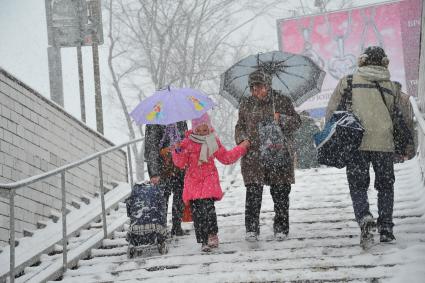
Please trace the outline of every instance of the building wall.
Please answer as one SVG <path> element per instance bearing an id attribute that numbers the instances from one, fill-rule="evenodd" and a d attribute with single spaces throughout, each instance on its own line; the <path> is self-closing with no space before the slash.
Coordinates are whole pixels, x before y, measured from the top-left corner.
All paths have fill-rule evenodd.
<path id="1" fill-rule="evenodd" d="M 69 114 L 62 108 L 35 91 L 0 68 L 0 183 L 9 183 L 42 173 L 81 159 L 103 149 L 113 146 L 111 142 Z M 15 198 L 16 236 L 21 237 L 24 230 L 35 230 L 37 221 L 48 221 L 51 213 L 60 211 L 61 203 L 60 174 L 58 175 L 19 189 Z M 98 161 L 94 160 L 88 163 L 73 169 L 66 173 L 66 179 L 67 201 L 80 200 L 82 196 L 93 196 L 95 192 L 99 192 Z M 102 161 L 105 185 L 113 181 L 127 181 L 127 170 L 126 155 L 124 151 L 117 151 L 103 157 Z M 9 198 L 3 192 L 0 196 L 0 246 L 7 244 L 9 237 Z"/>

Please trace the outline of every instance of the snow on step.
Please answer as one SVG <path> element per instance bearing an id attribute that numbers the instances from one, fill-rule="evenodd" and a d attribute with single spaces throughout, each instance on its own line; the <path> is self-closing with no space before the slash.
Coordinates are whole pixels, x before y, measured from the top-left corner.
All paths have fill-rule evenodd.
<path id="1" fill-rule="evenodd" d="M 67 271 L 63 278 L 63 282 L 133 282 L 137 280 L 143 280 L 147 282 L 190 282 L 290 281 L 297 282 L 306 281 L 363 282 L 388 281 L 393 277 L 402 281 L 413 269 L 415 277 L 408 282 L 421 282 L 413 280 L 425 277 L 425 188 L 421 181 L 417 160 L 413 160 L 396 166 L 395 201 L 394 215 L 396 243 L 390 244 L 377 244 L 366 252 L 359 247 L 359 229 L 353 218 L 353 213 L 345 174 L 345 170 L 322 168 L 318 170 L 297 170 L 297 183 L 293 187 L 291 195 L 290 224 L 290 233 L 288 239 L 282 242 L 276 242 L 273 238 L 273 203 L 268 189 L 264 190 L 262 212 L 260 217 L 261 229 L 260 241 L 256 243 L 249 243 L 244 240 L 244 210 L 245 190 L 239 174 L 227 177 L 222 184 L 226 194 L 224 200 L 216 203 L 218 218 L 220 245 L 219 249 L 211 253 L 202 253 L 199 246 L 195 241 L 194 232 L 190 223 L 184 223 L 192 234 L 171 240 L 169 254 L 144 258 L 127 259 L 126 254 L 127 245 L 124 231 L 115 231 L 113 239 L 104 240 L 101 248 L 91 250 L 91 258 L 79 261 L 77 269 Z M 372 173 L 369 196 L 372 213 L 377 217 L 376 204 L 376 191 L 372 188 L 374 180 Z M 379 242 L 377 234 L 375 240 Z"/>
<path id="2" fill-rule="evenodd" d="M 62 261 L 61 230 L 62 223 L 50 223 L 43 229 L 35 231 L 33 237 L 29 238 L 23 238 L 16 250 L 16 266 L 18 269 L 16 282 L 27 282 L 28 280 L 43 281 L 51 275 L 58 272 L 49 273 L 54 267 L 59 265 L 59 270 L 61 270 Z M 98 212 L 100 209 L 100 200 L 93 200 L 91 204 L 82 206 L 81 209 L 75 209 L 72 213 L 68 215 L 67 222 L 69 236 L 68 241 L 68 250 L 69 254 L 68 259 L 70 259 L 74 250 L 80 250 L 82 246 L 96 234 L 103 233 L 102 229 L 94 229 L 77 231 L 77 226 L 81 229 L 89 224 L 95 218 L 93 212 Z M 125 210 L 121 212 L 117 213 L 118 203 L 129 194 L 130 188 L 128 184 L 123 183 L 115 192 L 105 195 L 105 204 L 108 209 L 110 206 L 110 212 L 107 213 L 108 225 L 125 214 Z M 0 267 L 0 282 L 4 281 L 9 270 L 9 264 L 2 264 Z M 9 262 L 9 249 L 7 251 L 0 254 L 0 262 Z M 121 205 L 120 209 L 125 209 Z"/>

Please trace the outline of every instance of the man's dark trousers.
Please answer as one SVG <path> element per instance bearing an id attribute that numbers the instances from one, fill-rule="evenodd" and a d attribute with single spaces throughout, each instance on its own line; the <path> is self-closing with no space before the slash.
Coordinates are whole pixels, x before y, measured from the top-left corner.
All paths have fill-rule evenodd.
<path id="1" fill-rule="evenodd" d="M 274 220 L 274 232 L 276 233 L 280 232 L 286 234 L 289 232 L 289 196 L 291 189 L 291 185 L 289 184 L 270 185 L 270 191 L 274 204 L 275 217 Z M 245 219 L 246 232 L 256 232 L 258 235 L 260 231 L 259 221 L 262 199 L 263 185 L 257 184 L 248 184 L 246 187 Z"/>
<path id="2" fill-rule="evenodd" d="M 359 224 L 365 215 L 370 215 L 368 197 L 367 192 L 370 182 L 369 168 L 371 163 L 375 173 L 375 181 L 374 186 L 378 193 L 378 213 L 379 215 L 377 224 L 380 230 L 387 230 L 392 232 L 393 222 L 394 188 L 394 180 L 395 182 L 393 159 L 395 155 L 391 152 L 367 151 L 360 151 L 355 156 L 351 163 L 347 166 L 346 170 L 353 207 L 356 220 Z"/>
<path id="3" fill-rule="evenodd" d="M 166 205 L 167 212 L 168 210 L 168 203 L 171 193 L 173 193 L 172 212 L 172 227 L 181 227 L 182 215 L 183 217 L 184 204 L 182 198 L 183 188 L 184 182 L 182 176 L 171 176 L 166 178 L 165 178 L 161 185 L 164 189 L 164 194 Z"/>

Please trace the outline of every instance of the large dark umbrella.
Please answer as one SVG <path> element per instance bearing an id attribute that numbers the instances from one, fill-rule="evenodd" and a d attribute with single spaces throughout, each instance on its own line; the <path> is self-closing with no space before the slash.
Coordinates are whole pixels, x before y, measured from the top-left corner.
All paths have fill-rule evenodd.
<path id="1" fill-rule="evenodd" d="M 290 96 L 297 107 L 309 98 L 320 92 L 325 74 L 325 72 L 308 57 L 298 54 L 276 51 L 262 53 L 248 56 L 232 66 L 221 77 L 221 81 L 220 94 L 228 99 L 237 109 L 242 98 L 250 95 L 250 91 L 248 83 L 248 78 L 249 74 L 258 69 L 262 69 L 263 71 L 272 75 L 272 88 L 279 91 L 284 95 Z"/>

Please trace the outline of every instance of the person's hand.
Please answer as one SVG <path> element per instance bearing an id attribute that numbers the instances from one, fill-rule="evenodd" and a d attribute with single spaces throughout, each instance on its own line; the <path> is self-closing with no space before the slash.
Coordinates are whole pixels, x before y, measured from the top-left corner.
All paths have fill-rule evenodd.
<path id="1" fill-rule="evenodd" d="M 160 180 L 160 176 L 152 176 L 154 177 L 150 178 L 150 182 L 154 185 L 158 185 Z"/>
<path id="2" fill-rule="evenodd" d="M 248 149 L 250 146 L 250 142 L 247 140 L 245 140 L 241 142 L 240 145 L 241 146 L 245 148 L 246 149 Z"/>
<path id="3" fill-rule="evenodd" d="M 280 116 L 282 114 L 278 113 L 274 113 L 274 120 L 277 122 L 279 122 Z"/>
<path id="4" fill-rule="evenodd" d="M 181 148 L 181 143 L 177 143 L 175 144 L 171 146 L 170 145 L 171 150 L 176 152 L 179 153 L 180 153 L 182 149 Z"/>

